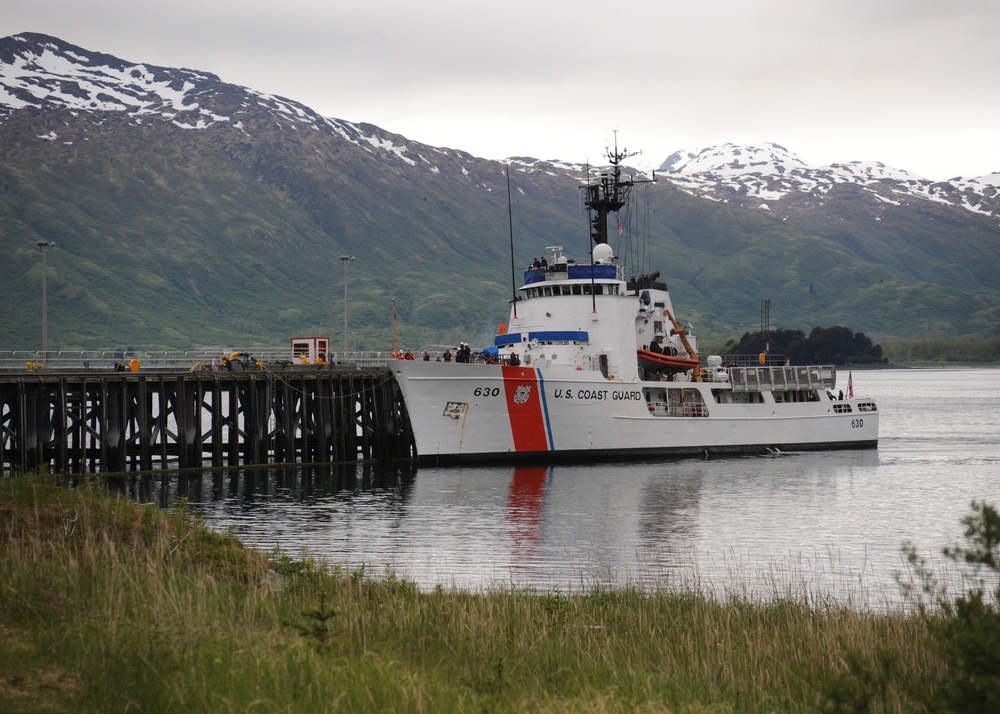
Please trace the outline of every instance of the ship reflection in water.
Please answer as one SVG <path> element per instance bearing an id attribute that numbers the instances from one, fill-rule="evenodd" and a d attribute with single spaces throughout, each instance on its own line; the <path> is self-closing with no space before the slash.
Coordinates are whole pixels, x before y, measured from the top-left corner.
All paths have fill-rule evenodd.
<path id="1" fill-rule="evenodd" d="M 542 466 L 527 466 L 515 468 L 510 484 L 507 502 L 507 512 L 508 532 L 511 542 L 511 555 L 512 567 L 516 568 L 518 562 L 531 562 L 537 559 L 541 544 L 544 499 L 552 467 Z"/>
<path id="2" fill-rule="evenodd" d="M 428 590 L 438 584 L 473 589 L 507 586 L 575 590 L 597 587 L 696 588 L 714 593 L 765 597 L 801 587 L 847 597 L 881 598 L 894 585 L 893 572 L 900 567 L 899 538 L 882 535 L 886 520 L 864 515 L 865 491 L 878 488 L 879 455 L 878 451 L 787 454 L 779 457 L 621 464 L 416 469 L 410 465 L 386 469 L 307 466 L 233 470 L 167 478 L 149 486 L 145 497 L 166 506 L 183 496 L 214 530 L 232 529 L 248 546 L 298 557 L 304 553 L 326 562 L 379 575 L 388 569 Z M 845 498 L 857 506 L 845 508 Z"/>

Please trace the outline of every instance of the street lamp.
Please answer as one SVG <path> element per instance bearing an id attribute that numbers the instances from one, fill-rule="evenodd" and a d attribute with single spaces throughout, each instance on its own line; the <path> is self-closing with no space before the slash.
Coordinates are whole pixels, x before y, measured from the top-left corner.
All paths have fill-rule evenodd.
<path id="1" fill-rule="evenodd" d="M 47 336 L 47 269 L 46 254 L 48 250 L 57 244 L 53 241 L 37 241 L 36 246 L 42 256 L 43 263 L 42 280 L 42 360 L 43 364 L 47 362 L 48 341 Z"/>
<path id="2" fill-rule="evenodd" d="M 348 350 L 348 267 L 350 262 L 355 260 L 355 256 L 341 255 L 340 258 L 344 268 L 344 347 L 345 357 Z"/>

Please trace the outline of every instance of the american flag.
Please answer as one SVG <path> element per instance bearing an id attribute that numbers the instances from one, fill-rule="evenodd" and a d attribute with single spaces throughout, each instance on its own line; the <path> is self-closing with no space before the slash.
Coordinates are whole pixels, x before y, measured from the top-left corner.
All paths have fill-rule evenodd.
<path id="1" fill-rule="evenodd" d="M 853 386 L 852 372 L 853 371 L 849 370 L 849 374 L 848 385 L 847 390 L 849 399 L 854 399 Z"/>
<path id="2" fill-rule="evenodd" d="M 623 228 L 621 223 L 620 218 L 616 218 L 617 224 L 617 231 L 619 234 L 623 233 Z"/>

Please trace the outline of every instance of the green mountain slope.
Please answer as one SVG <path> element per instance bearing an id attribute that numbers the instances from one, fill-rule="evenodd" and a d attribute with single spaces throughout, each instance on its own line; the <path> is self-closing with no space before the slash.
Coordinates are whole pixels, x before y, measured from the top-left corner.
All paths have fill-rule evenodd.
<path id="1" fill-rule="evenodd" d="M 326 334 L 343 343 L 343 254 L 357 256 L 349 269 L 351 347 L 386 350 L 392 342 L 392 304 L 395 299 L 399 336 L 410 344 L 488 341 L 506 316 L 512 289 L 507 183 L 504 165 L 457 151 L 420 145 L 372 126 L 324 120 L 303 107 L 198 75 L 198 110 L 227 118 L 199 129 L 181 113 L 136 116 L 123 111 L 84 111 L 50 102 L 5 112 L 0 125 L 0 351 L 40 349 L 41 258 L 34 245 L 39 239 L 58 243 L 47 255 L 50 350 L 237 346 L 283 345 L 293 335 Z M 839 324 L 877 336 L 1000 336 L 1000 228 L 994 218 L 928 202 L 884 202 L 844 185 L 820 201 L 794 193 L 767 210 L 700 197 L 662 179 L 636 188 L 634 205 L 623 215 L 625 241 L 614 246 L 630 273 L 660 270 L 672 290 L 679 319 L 692 322 L 702 337 L 735 337 L 757 326 L 760 299 L 772 297 L 772 324 L 790 329 Z M 510 173 L 516 281 L 525 264 L 554 244 L 581 261 L 590 246 L 579 188 L 583 172 L 549 164 L 512 161 Z"/>

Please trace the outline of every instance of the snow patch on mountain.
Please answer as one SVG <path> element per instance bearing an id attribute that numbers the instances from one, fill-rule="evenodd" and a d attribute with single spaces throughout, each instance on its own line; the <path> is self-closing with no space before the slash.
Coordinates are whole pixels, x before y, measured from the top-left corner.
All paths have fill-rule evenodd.
<path id="1" fill-rule="evenodd" d="M 40 51 L 26 47 L 24 52 L 14 57 L 14 61 L 0 65 L 0 104 L 15 109 L 56 104 L 75 111 L 125 111 L 135 115 L 197 112 L 208 117 L 207 124 L 229 119 L 212 114 L 191 102 L 188 95 L 196 86 L 192 80 L 206 77 L 184 70 L 191 78 L 172 77 L 167 79 L 158 78 L 155 71 L 144 65 L 129 65 L 113 66 L 107 63 L 99 64 L 74 52 L 65 52 L 52 42 L 40 44 Z"/>

